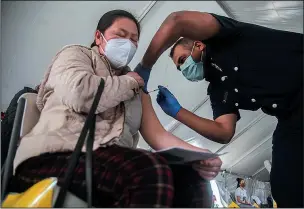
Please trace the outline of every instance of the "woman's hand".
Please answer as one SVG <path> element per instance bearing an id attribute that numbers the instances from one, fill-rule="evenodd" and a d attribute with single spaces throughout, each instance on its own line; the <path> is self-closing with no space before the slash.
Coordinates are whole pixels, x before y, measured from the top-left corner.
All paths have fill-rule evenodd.
<path id="1" fill-rule="evenodd" d="M 218 174 L 220 171 L 222 164 L 222 162 L 220 158 L 218 157 L 216 158 L 210 159 L 197 162 L 192 165 L 194 170 L 195 169 L 198 172 L 201 177 L 207 180 L 211 180 L 215 178 Z"/>
<path id="2" fill-rule="evenodd" d="M 131 77 L 135 79 L 137 82 L 139 86 L 139 87 L 143 87 L 145 84 L 145 83 L 142 77 L 141 76 L 140 77 L 138 73 L 134 72 L 128 72 L 126 75 Z"/>

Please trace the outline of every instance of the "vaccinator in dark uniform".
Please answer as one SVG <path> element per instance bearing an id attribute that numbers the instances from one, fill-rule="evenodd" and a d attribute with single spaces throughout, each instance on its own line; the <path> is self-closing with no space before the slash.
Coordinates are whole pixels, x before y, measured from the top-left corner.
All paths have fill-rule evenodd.
<path id="1" fill-rule="evenodd" d="M 214 121 L 202 118 L 184 109 L 170 91 L 164 87 L 160 88 L 157 101 L 165 113 L 173 117 L 210 140 L 220 143 L 228 143 L 234 135 L 236 123 L 240 118 L 239 109 L 255 111 L 261 108 L 264 113 L 277 117 L 278 123 L 273 135 L 273 144 L 271 180 L 272 194 L 279 207 L 303 207 L 303 61 L 303 34 L 272 29 L 256 25 L 241 22 L 225 17 L 213 14 L 189 11 L 172 13 L 164 22 L 152 40 L 141 63 L 136 67 L 136 71 L 148 82 L 150 70 L 160 55 L 169 47 L 173 45 L 170 56 L 177 67 L 189 81 L 199 81 L 205 79 L 209 82 L 208 93 L 213 111 Z M 290 184 L 290 177 L 294 183 Z"/>

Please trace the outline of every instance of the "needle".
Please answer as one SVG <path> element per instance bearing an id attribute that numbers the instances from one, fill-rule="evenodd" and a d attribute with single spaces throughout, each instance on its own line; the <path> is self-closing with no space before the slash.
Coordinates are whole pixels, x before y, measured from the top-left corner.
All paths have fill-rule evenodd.
<path id="1" fill-rule="evenodd" d="M 156 89 L 155 89 L 151 91 L 148 92 L 149 95 L 151 93 L 159 90 L 159 88 L 158 88 Z M 169 86 L 164 86 L 167 87 Z"/>
<path id="2" fill-rule="evenodd" d="M 154 90 L 147 92 L 150 93 L 151 93 L 159 90 L 160 89 L 156 89 Z"/>

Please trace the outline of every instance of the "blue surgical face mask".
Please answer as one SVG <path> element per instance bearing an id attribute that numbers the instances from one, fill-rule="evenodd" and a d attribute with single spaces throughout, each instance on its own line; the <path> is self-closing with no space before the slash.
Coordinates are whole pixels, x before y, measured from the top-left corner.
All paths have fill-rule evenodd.
<path id="1" fill-rule="evenodd" d="M 203 51 L 201 55 L 201 60 L 197 63 L 193 60 L 192 55 L 192 51 L 193 53 L 194 45 L 191 52 L 191 53 L 182 65 L 179 67 L 184 77 L 188 79 L 190 81 L 195 82 L 200 81 L 204 79 L 204 72 L 202 58 Z"/>

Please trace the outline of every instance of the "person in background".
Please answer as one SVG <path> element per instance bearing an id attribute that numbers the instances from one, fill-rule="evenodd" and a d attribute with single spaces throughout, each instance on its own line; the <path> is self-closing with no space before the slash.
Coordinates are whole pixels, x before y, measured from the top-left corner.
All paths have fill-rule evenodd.
<path id="1" fill-rule="evenodd" d="M 163 52 L 173 45 L 170 52 L 170 56 L 177 69 L 188 80 L 195 83 L 204 80 L 210 82 L 207 91 L 213 112 L 213 121 L 196 115 L 182 106 L 171 92 L 166 88 L 160 86 L 157 101 L 164 112 L 203 136 L 217 143 L 226 144 L 230 142 L 234 135 L 237 122 L 241 117 L 239 110 L 256 111 L 260 109 L 266 114 L 274 116 L 279 120 L 272 138 L 272 165 L 270 179 L 272 194 L 279 207 L 304 207 L 303 188 L 303 164 L 303 70 L 303 34 L 286 31 L 282 31 L 242 22 L 226 17 L 210 13 L 195 11 L 179 11 L 171 14 L 166 18 L 152 39 L 146 52 L 136 70 L 145 81 L 145 89 L 148 82 L 151 69 Z M 293 179 L 297 184 L 290 184 L 290 171 L 293 171 Z"/>
<path id="2" fill-rule="evenodd" d="M 238 183 L 237 184 L 237 188 L 235 192 L 235 196 L 236 202 L 240 207 L 241 208 L 253 208 L 253 207 L 249 202 L 247 196 L 247 191 L 245 189 L 246 183 L 245 185 L 245 180 L 241 178 L 238 178 L 236 179 Z"/>
<path id="3" fill-rule="evenodd" d="M 155 150 L 165 149 L 175 146 L 203 152 L 209 151 L 193 146 L 178 138 L 164 129 L 153 110 L 150 96 L 142 93 L 140 88 L 144 86 L 144 80 L 135 72 L 131 72 L 127 65 L 131 60 L 136 52 L 140 33 L 139 23 L 132 14 L 122 10 L 115 10 L 105 13 L 99 20 L 91 48 L 78 45 L 64 47 L 55 57 L 41 84 L 37 99 L 37 106 L 41 113 L 39 121 L 29 134 L 23 137 L 17 151 L 14 164 L 15 172 L 14 180 L 17 192 L 22 192 L 40 180 L 50 177 L 58 177 L 58 184 L 61 185 L 68 161 L 75 146 L 101 80 L 106 82 L 96 112 L 96 122 L 95 139 L 93 147 L 93 206 L 99 207 L 210 207 L 212 202 L 212 192 L 209 180 L 214 178 L 220 170 L 222 161 L 218 158 L 195 162 L 191 165 L 168 165 L 165 159 L 157 154 L 136 148 L 138 143 L 140 131 L 145 141 Z M 85 173 L 85 155 L 82 155 L 73 176 L 70 192 L 82 199 L 86 200 Z"/>
<path id="4" fill-rule="evenodd" d="M 7 156 L 8 152 L 9 145 L 12 131 L 16 112 L 17 108 L 18 102 L 19 97 L 25 93 L 38 93 L 39 87 L 39 85 L 38 85 L 33 89 L 29 87 L 25 87 L 17 93 L 15 94 L 8 107 L 4 114 L 4 116 L 1 122 L 1 167 L 3 166 Z"/>

